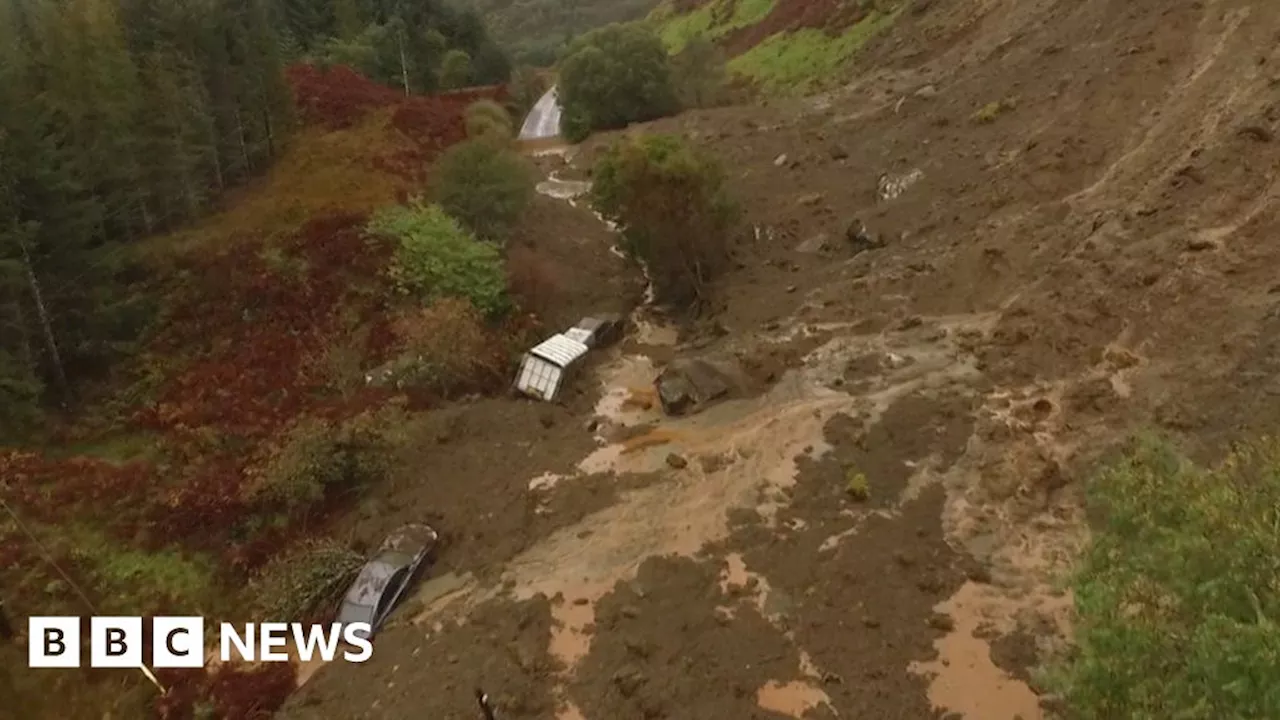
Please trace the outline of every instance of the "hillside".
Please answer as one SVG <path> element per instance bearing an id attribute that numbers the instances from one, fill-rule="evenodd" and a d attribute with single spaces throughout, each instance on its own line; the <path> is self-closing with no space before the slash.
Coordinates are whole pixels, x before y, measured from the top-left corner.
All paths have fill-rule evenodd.
<path id="1" fill-rule="evenodd" d="M 1205 537 L 1239 538 L 1243 548 L 1273 548 L 1274 449 L 1220 466 L 1228 445 L 1274 432 L 1278 9 L 1246 0 L 1172 6 L 1155 0 L 966 3 L 959 0 L 907 4 L 824 83 L 828 91 L 790 101 L 698 111 L 631 129 L 679 134 L 716 154 L 747 216 L 709 315 L 672 338 L 647 310 L 629 343 L 599 369 L 595 409 L 523 430 L 503 424 L 499 442 L 479 432 L 482 410 L 460 411 L 448 453 L 487 453 L 466 472 L 503 489 L 484 508 L 501 524 L 521 513 L 538 518 L 520 539 L 477 528 L 386 634 L 370 664 L 323 668 L 285 709 L 286 718 L 322 718 L 376 708 L 379 717 L 466 716 L 479 683 L 504 713 L 521 718 L 1052 717 L 1070 689 L 1080 717 L 1170 717 L 1202 700 L 1200 717 L 1271 716 L 1277 707 L 1261 681 L 1275 636 L 1265 618 L 1277 608 L 1269 550 L 1235 554 Z M 667 417 L 653 404 L 650 382 L 672 359 L 717 358 L 740 367 L 750 390 L 689 417 Z M 1064 587 L 1094 532 L 1118 545 L 1112 556 L 1165 564 L 1117 567 L 1076 604 Z M 1037 669 L 1063 659 L 1073 620 L 1095 642 L 1093 686 L 1056 686 Z M 1104 464 L 1119 456 L 1132 432 L 1158 432 L 1211 471 L 1140 452 L 1090 482 Z M 1126 527 L 1086 524 L 1086 506 L 1115 490 L 1130 493 Z M 547 169 L 582 178 L 614 135 L 599 136 Z M 1222 660 L 1197 666 L 1217 628 L 1234 638 Z M 886 245 L 860 251 L 847 240 L 856 219 Z M 1164 603 L 1193 576 L 1200 595 L 1175 609 Z M 1190 611 L 1212 598 L 1219 614 L 1204 624 Z M 404 489 L 406 504 L 435 492 Z"/>
<path id="2" fill-rule="evenodd" d="M 751 80 L 770 92 L 797 93 L 840 84 L 839 77 L 859 51 L 877 34 L 892 26 L 902 12 L 919 4 L 858 0 L 850 3 L 812 2 L 808 0 L 710 0 L 706 2 L 666 0 L 650 16 L 671 53 L 680 53 L 693 39 L 708 40 L 718 45 L 729 59 L 727 69 L 732 73 Z"/>
<path id="3" fill-rule="evenodd" d="M 541 67 L 553 66 L 559 59 L 559 53 L 571 39 L 590 30 L 616 22 L 629 22 L 642 19 L 655 7 L 657 0 L 467 0 L 467 4 L 482 14 L 495 37 L 508 51 L 516 62 Z"/>
<path id="4" fill-rule="evenodd" d="M 444 184 L 444 159 L 468 137 L 466 110 L 477 99 L 506 97 L 502 85 L 406 97 L 391 64 L 365 54 L 377 83 L 342 65 L 291 64 L 281 75 L 298 129 L 277 149 L 260 118 L 246 134 L 254 162 L 183 221 L 143 237 L 110 236 L 128 259 L 101 298 L 144 298 L 157 312 L 124 347 L 106 343 L 113 361 L 94 374 L 75 363 L 78 403 L 45 414 L 33 441 L 0 449 L 0 586 L 15 627 L 32 614 L 87 613 L 79 587 L 100 611 L 325 620 L 353 566 L 400 524 L 427 521 L 442 533 L 439 559 L 379 633 L 369 662 L 165 672 L 162 698 L 134 671 L 29 672 L 23 636 L 0 646 L 0 716 L 78 718 L 473 718 L 480 686 L 505 720 L 941 718 L 979 720 L 1280 717 L 1276 507 L 1280 500 L 1280 286 L 1276 282 L 1280 146 L 1280 7 L 1262 0 L 906 0 L 894 2 L 679 0 L 652 15 L 670 50 L 711 38 L 762 91 L 758 104 L 695 110 L 566 146 L 521 147 L 540 183 L 502 241 L 486 246 L 414 204 Z M 667 133 L 717 160 L 737 211 L 722 272 L 707 281 L 695 314 L 655 306 L 653 272 L 625 259 L 628 236 L 592 210 L 586 188 L 605 182 L 615 140 Z M 621 343 L 589 354 L 555 403 L 510 394 L 513 362 L 528 345 L 597 311 L 628 316 Z M 0 237 L 0 320 L 28 328 L 0 350 L 51 375 L 19 259 L 29 231 L 59 260 L 56 233 L 11 223 Z M 206 183 L 238 144 L 185 134 L 200 161 L 120 195 L 103 181 L 84 192 L 131 211 L 183 197 L 183 176 Z M 22 182 L 0 181 L 8 206 L 55 219 L 66 189 L 26 163 Z M 50 262 L 60 329 L 77 326 L 90 306 L 77 284 L 92 265 Z M 71 136 L 108 171 L 117 149 L 88 132 Z M 215 102 L 233 120 L 267 96 L 228 92 Z M 390 18 L 375 18 L 367 42 L 396 38 Z M 469 283 L 432 271 L 461 257 Z M 427 64 L 411 83 L 441 83 L 443 67 Z M 389 209 L 412 233 L 379 233 Z M 678 414 L 657 386 L 684 392 Z M 312 27 L 301 2 L 290 25 Z M 439 48 L 421 31 L 422 58 Z"/>

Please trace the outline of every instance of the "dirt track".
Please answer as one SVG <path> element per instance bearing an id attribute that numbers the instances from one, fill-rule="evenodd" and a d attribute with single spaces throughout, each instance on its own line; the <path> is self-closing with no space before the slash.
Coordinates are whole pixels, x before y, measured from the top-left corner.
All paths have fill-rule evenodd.
<path id="1" fill-rule="evenodd" d="M 373 537 L 393 520 L 425 515 L 455 539 L 439 571 L 382 636 L 369 664 L 325 667 L 292 699 L 285 717 L 477 718 L 470 690 L 480 683 L 508 718 L 817 718 L 1042 717 L 1027 668 L 1061 641 L 1071 601 L 1052 588 L 1085 536 L 1077 480 L 1127 432 L 1148 426 L 1177 433 L 1208 456 L 1241 432 L 1275 428 L 1279 405 L 1276 177 L 1280 115 L 1280 6 L 1247 2 L 933 0 L 904 15 L 895 30 L 868 50 L 865 75 L 839 93 L 787 108 L 730 108 L 656 123 L 653 129 L 687 134 L 723 157 L 754 226 L 736 250 L 737 268 L 719 287 L 721 333 L 689 331 L 677 347 L 653 329 L 599 361 L 564 408 L 498 399 L 432 413 L 423 421 L 419 479 L 406 478 L 356 530 Z M 765 388 L 676 422 L 645 406 L 647 387 L 661 363 L 694 347 L 742 355 Z M 890 241 L 887 248 L 850 256 L 842 235 L 854 216 Z M 845 492 L 851 467 L 867 477 L 871 499 L 859 504 Z M 876 198 L 881 175 L 910 179 L 892 199 Z M 573 161 L 585 167 L 596 141 Z"/>

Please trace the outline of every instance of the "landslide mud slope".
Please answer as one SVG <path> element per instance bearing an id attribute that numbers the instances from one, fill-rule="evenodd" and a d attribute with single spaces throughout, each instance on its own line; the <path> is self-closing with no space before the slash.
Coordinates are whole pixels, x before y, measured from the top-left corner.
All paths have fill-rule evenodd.
<path id="1" fill-rule="evenodd" d="M 1044 717 L 1028 670 L 1068 632 L 1070 599 L 1054 589 L 1085 538 L 1078 480 L 1130 430 L 1151 427 L 1177 433 L 1207 457 L 1241 433 L 1274 428 L 1280 414 L 1280 289 L 1276 175 L 1280 156 L 1280 8 L 1264 2 L 937 1 L 917 3 L 863 58 L 863 73 L 838 93 L 794 103 L 693 113 L 642 129 L 686 133 L 722 156 L 755 228 L 737 250 L 737 268 L 719 287 L 718 330 L 674 346 L 650 324 L 581 380 L 599 398 L 541 414 L 516 401 L 485 402 L 460 410 L 447 447 L 473 475 L 429 479 L 455 516 L 480 487 L 487 515 L 440 520 L 467 528 L 467 553 L 421 590 L 380 639 L 369 664 L 323 667 L 286 708 L 285 717 L 474 718 L 471 690 L 478 683 L 493 696 L 505 718 L 885 718 L 961 717 L 994 720 Z M 646 389 L 665 361 L 694 347 L 738 358 L 759 388 L 686 419 L 662 419 Z M 889 246 L 852 256 L 842 237 L 855 216 Z M 870 498 L 855 502 L 847 490 L 857 474 L 865 478 Z M 406 489 L 398 512 L 432 514 Z M 601 138 L 572 159 L 585 168 Z M 489 421 L 505 430 L 500 442 L 484 435 Z"/>

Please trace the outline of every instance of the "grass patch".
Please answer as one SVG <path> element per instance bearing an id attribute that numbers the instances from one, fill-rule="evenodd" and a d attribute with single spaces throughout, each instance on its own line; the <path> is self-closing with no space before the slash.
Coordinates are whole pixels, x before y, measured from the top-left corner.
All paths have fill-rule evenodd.
<path id="1" fill-rule="evenodd" d="M 846 494 L 852 499 L 857 502 L 867 502 L 870 498 L 870 491 L 869 482 L 865 474 L 861 472 L 855 467 L 850 466 L 846 468 L 845 475 L 846 484 L 845 489 Z"/>
<path id="2" fill-rule="evenodd" d="M 198 554 L 186 553 L 170 549 L 146 552 L 128 547 L 86 526 L 62 527 L 58 541 L 65 544 L 69 555 L 79 564 L 87 568 L 102 604 L 100 611 L 142 612 L 155 611 L 167 606 L 190 614 L 207 607 L 213 586 L 215 567 L 213 560 Z"/>
<path id="3" fill-rule="evenodd" d="M 793 32 L 781 32 L 771 36 L 755 47 L 730 61 L 727 66 L 730 72 L 752 79 L 771 91 L 810 91 L 816 83 L 827 79 L 860 50 L 874 35 L 891 26 L 900 11 L 884 14 L 873 11 L 868 16 L 839 35 L 833 36 L 822 30 L 808 28 Z"/>
<path id="4" fill-rule="evenodd" d="M 46 450 L 47 456 L 56 459 L 65 459 L 78 456 L 85 456 L 105 461 L 117 465 L 123 465 L 136 461 L 157 461 L 163 456 L 162 437 L 152 433 L 137 431 L 123 431 L 75 443 L 52 446 Z"/>
<path id="5" fill-rule="evenodd" d="M 775 0 L 714 0 L 689 13 L 681 15 L 670 14 L 666 8 L 656 11 L 652 17 L 659 26 L 659 34 L 671 54 L 678 54 L 693 40 L 700 37 L 709 40 L 721 37 L 734 30 L 756 24 L 769 15 L 775 4 Z M 728 19 L 719 20 L 727 14 Z"/>
<path id="6" fill-rule="evenodd" d="M 1191 464 L 1164 441 L 1147 437 L 1136 442 L 1126 456 L 1100 473 L 1087 487 L 1091 508 L 1098 522 L 1093 542 L 1073 583 L 1078 614 L 1077 645 L 1072 655 L 1048 674 L 1048 679 L 1064 697 L 1073 719 L 1100 720 L 1115 718 L 1201 720 L 1280 717 L 1280 612 L 1280 442 L 1269 439 L 1238 448 L 1219 467 L 1205 468 Z"/>
<path id="7" fill-rule="evenodd" d="M 994 122 L 998 117 L 1006 112 L 1016 108 L 1016 100 L 1012 98 L 1008 98 L 995 102 L 989 103 L 980 108 L 971 115 L 970 119 L 974 122 L 980 124 L 989 124 Z"/>

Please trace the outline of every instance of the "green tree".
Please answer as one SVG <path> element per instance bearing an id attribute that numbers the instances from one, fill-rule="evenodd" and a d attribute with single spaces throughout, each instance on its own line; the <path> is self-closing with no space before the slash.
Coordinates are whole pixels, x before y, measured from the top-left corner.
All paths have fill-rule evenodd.
<path id="1" fill-rule="evenodd" d="M 621 128 L 631 123 L 650 120 L 668 115 L 678 110 L 678 101 L 672 80 L 670 60 L 661 39 L 646 25 L 613 25 L 585 34 L 572 44 L 560 69 L 558 91 L 562 109 L 562 133 L 572 142 L 583 141 L 592 131 Z"/>
<path id="2" fill-rule="evenodd" d="M 548 89 L 548 84 L 541 74 L 536 68 L 527 65 L 517 67 L 512 73 L 508 89 L 509 96 L 508 105 L 511 115 L 516 118 L 523 118 Z"/>
<path id="3" fill-rule="evenodd" d="M 510 144 L 479 140 L 469 140 L 451 147 L 436 163 L 433 197 L 443 209 L 483 239 L 497 242 L 504 241 L 529 204 L 534 194 L 534 173 L 527 161 L 511 148 Z"/>
<path id="4" fill-rule="evenodd" d="M 466 298 L 478 309 L 492 317 L 508 309 L 504 268 L 499 248 L 493 243 L 477 239 L 465 230 L 438 205 L 431 205 L 415 200 L 408 205 L 391 207 L 376 213 L 366 228 L 367 232 L 394 240 L 395 246 L 391 275 L 399 291 L 427 302 L 444 297 Z"/>
<path id="5" fill-rule="evenodd" d="M 445 54 L 441 62 L 439 74 L 439 86 L 444 89 L 455 89 L 465 87 L 471 83 L 472 73 L 471 57 L 464 51 L 459 49 L 452 49 Z"/>
<path id="6" fill-rule="evenodd" d="M 702 108 L 711 107 L 721 104 L 726 101 L 728 78 L 723 54 L 714 43 L 699 36 L 686 44 L 683 50 L 672 59 L 672 78 L 681 106 L 689 108 L 698 107 Z"/>
<path id="7" fill-rule="evenodd" d="M 494 141 L 501 145 L 509 143 L 515 136 L 512 117 L 502 105 L 492 100 L 480 100 L 470 105 L 464 113 L 464 121 L 468 138 L 476 140 L 489 139 Z"/>
<path id="8" fill-rule="evenodd" d="M 725 191 L 723 172 L 716 161 L 673 135 L 646 135 L 620 139 L 607 149 L 593 170 L 592 202 L 599 213 L 622 228 L 625 248 L 634 257 L 647 264 L 658 297 L 673 306 L 696 305 L 704 297 L 706 284 L 721 270 L 727 258 L 727 241 L 739 212 Z"/>

